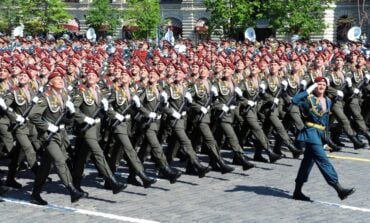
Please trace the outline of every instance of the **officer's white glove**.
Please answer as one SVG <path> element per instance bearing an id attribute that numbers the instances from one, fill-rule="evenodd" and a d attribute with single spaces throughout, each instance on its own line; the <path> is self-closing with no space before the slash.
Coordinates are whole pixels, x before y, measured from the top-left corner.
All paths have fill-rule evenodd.
<path id="1" fill-rule="evenodd" d="M 65 105 L 70 112 L 71 114 L 75 113 L 75 108 L 73 103 L 71 102 L 73 101 L 67 100 L 66 104 Z"/>
<path id="2" fill-rule="evenodd" d="M 222 110 L 225 112 L 227 112 L 231 109 L 229 107 L 224 104 L 223 103 Z"/>
<path id="3" fill-rule="evenodd" d="M 274 98 L 273 101 L 274 104 L 278 105 L 279 103 L 279 98 Z"/>
<path id="4" fill-rule="evenodd" d="M 180 119 L 181 118 L 181 114 L 178 112 L 176 111 L 175 110 L 172 114 L 173 117 L 177 119 Z"/>
<path id="5" fill-rule="evenodd" d="M 240 88 L 239 87 L 235 87 L 235 89 L 234 90 L 236 94 L 240 97 L 242 96 L 242 92 Z"/>
<path id="6" fill-rule="evenodd" d="M 25 122 L 25 118 L 22 116 L 18 114 L 16 114 L 16 122 L 17 122 L 21 125 Z"/>
<path id="7" fill-rule="evenodd" d="M 105 98 L 104 97 L 101 101 L 101 102 L 103 106 L 104 111 L 108 111 L 109 105 L 108 100 Z"/>
<path id="8" fill-rule="evenodd" d="M 36 104 L 39 100 L 39 97 L 35 96 L 32 100 L 32 102 Z"/>
<path id="9" fill-rule="evenodd" d="M 94 124 L 97 124 L 101 122 L 101 119 L 100 118 L 96 118 L 95 120 L 94 118 Z"/>
<path id="10" fill-rule="evenodd" d="M 86 116 L 84 120 L 84 122 L 90 125 L 94 125 L 95 121 L 93 118 Z"/>
<path id="11" fill-rule="evenodd" d="M 116 119 L 122 122 L 123 121 L 125 117 L 122 115 L 118 113 L 116 113 L 115 118 Z"/>
<path id="12" fill-rule="evenodd" d="M 344 97 L 343 91 L 339 90 L 337 90 L 337 95 L 342 98 Z"/>
<path id="13" fill-rule="evenodd" d="M 139 108 L 140 108 L 141 105 L 139 97 L 136 95 L 135 94 L 132 98 L 133 102 L 134 102 L 136 107 Z"/>
<path id="14" fill-rule="evenodd" d="M 130 120 L 131 119 L 131 115 L 129 114 L 128 114 L 124 116 L 125 121 L 126 120 Z"/>
<path id="15" fill-rule="evenodd" d="M 42 86 L 41 85 L 38 89 L 38 90 L 41 94 L 44 90 L 44 87 Z"/>
<path id="16" fill-rule="evenodd" d="M 350 77 L 347 77 L 345 80 L 347 84 L 348 87 L 352 87 L 352 81 Z"/>
<path id="17" fill-rule="evenodd" d="M 370 74 L 365 74 L 364 79 L 365 79 L 365 83 L 368 84 L 370 80 Z"/>
<path id="18" fill-rule="evenodd" d="M 148 116 L 149 118 L 154 119 L 156 118 L 157 114 L 154 112 L 150 112 Z"/>
<path id="19" fill-rule="evenodd" d="M 184 117 L 187 113 L 188 112 L 185 111 L 181 112 L 181 116 Z"/>
<path id="20" fill-rule="evenodd" d="M 247 102 L 248 106 L 253 107 L 256 105 L 256 102 L 249 100 Z"/>
<path id="21" fill-rule="evenodd" d="M 212 94 L 217 97 L 218 95 L 218 91 L 216 87 L 214 86 L 212 86 L 211 89 Z"/>
<path id="22" fill-rule="evenodd" d="M 67 91 L 72 91 L 73 90 L 73 86 L 72 85 L 68 85 L 67 89 L 69 90 Z"/>
<path id="23" fill-rule="evenodd" d="M 208 111 L 208 109 L 202 106 L 201 107 L 200 109 L 202 113 L 206 114 Z"/>
<path id="24" fill-rule="evenodd" d="M 358 93 L 359 95 L 360 91 L 358 88 L 355 88 L 353 92 L 353 93 L 357 95 Z"/>
<path id="25" fill-rule="evenodd" d="M 302 89 L 305 90 L 307 86 L 307 81 L 305 80 L 301 80 L 300 84 Z"/>
<path id="26" fill-rule="evenodd" d="M 286 80 L 282 80 L 281 85 L 283 86 L 283 90 L 286 91 L 288 87 L 288 82 Z"/>
<path id="27" fill-rule="evenodd" d="M 236 106 L 234 105 L 230 105 L 229 109 L 230 107 L 230 110 L 235 110 Z"/>
<path id="28" fill-rule="evenodd" d="M 309 87 L 308 87 L 306 91 L 307 91 L 308 94 L 312 93 L 312 91 L 314 91 L 318 85 L 319 84 L 315 83 L 313 84 Z"/>
<path id="29" fill-rule="evenodd" d="M 160 95 L 163 99 L 164 103 L 167 103 L 168 101 L 168 94 L 164 91 L 162 91 Z"/>
<path id="30" fill-rule="evenodd" d="M 325 77 L 325 81 L 326 79 L 327 86 L 330 86 L 330 79 L 327 77 Z"/>
<path id="31" fill-rule="evenodd" d="M 46 129 L 50 132 L 55 133 L 60 129 L 58 127 L 53 124 L 49 124 L 48 127 L 48 129 Z"/>
<path id="32" fill-rule="evenodd" d="M 7 110 L 8 107 L 7 106 L 3 98 L 0 98 L 0 106 L 3 110 Z"/>
<path id="33" fill-rule="evenodd" d="M 184 96 L 186 100 L 190 103 L 192 103 L 193 99 L 191 94 L 188 92 L 186 92 Z"/>
<path id="34" fill-rule="evenodd" d="M 260 90 L 261 88 L 261 93 L 263 93 L 264 94 L 266 90 L 266 85 L 263 83 L 262 82 L 259 86 Z"/>

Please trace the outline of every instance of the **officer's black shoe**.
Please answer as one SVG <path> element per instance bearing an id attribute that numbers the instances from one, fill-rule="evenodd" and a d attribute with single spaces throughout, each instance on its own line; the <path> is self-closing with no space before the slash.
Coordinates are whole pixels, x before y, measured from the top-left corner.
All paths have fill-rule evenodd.
<path id="1" fill-rule="evenodd" d="M 106 179 L 103 187 L 105 188 L 103 189 L 112 190 L 112 187 L 109 181 L 107 180 Z"/>
<path id="2" fill-rule="evenodd" d="M 198 171 L 197 170 L 194 166 L 195 165 L 193 165 L 189 162 L 187 162 L 186 170 L 185 173 L 189 175 L 194 175 L 194 176 L 198 175 Z"/>
<path id="3" fill-rule="evenodd" d="M 198 173 L 198 177 L 201 178 L 203 178 L 207 173 L 211 171 L 212 168 L 209 166 L 204 166 L 200 163 L 198 159 L 196 159 L 193 162 L 192 161 L 193 165 L 196 169 Z"/>
<path id="4" fill-rule="evenodd" d="M 6 186 L 18 189 L 21 189 L 22 188 L 22 184 L 18 183 L 15 179 L 7 179 L 5 184 Z"/>
<path id="5" fill-rule="evenodd" d="M 132 174 L 130 173 L 127 179 L 127 183 L 135 186 L 142 186 L 142 183 L 136 179 L 136 175 L 134 174 Z"/>
<path id="6" fill-rule="evenodd" d="M 349 138 L 353 143 L 354 144 L 354 148 L 355 150 L 364 148 L 366 144 L 361 141 L 354 135 L 350 136 L 348 136 Z"/>
<path id="7" fill-rule="evenodd" d="M 296 193 L 296 190 L 293 194 L 293 199 L 297 200 L 306 201 L 311 201 L 311 199 L 303 194 L 301 191 L 297 191 Z"/>
<path id="8" fill-rule="evenodd" d="M 220 170 L 222 174 L 230 173 L 231 172 L 235 170 L 236 169 L 226 164 L 222 158 L 220 158 L 219 161 Z M 213 171 L 213 166 L 212 169 Z"/>
<path id="9" fill-rule="evenodd" d="M 85 191 L 81 188 L 81 179 L 74 179 L 73 182 L 74 182 L 74 186 L 79 192 L 83 193 L 83 198 L 87 198 L 89 195 L 89 193 Z"/>
<path id="10" fill-rule="evenodd" d="M 218 161 L 214 160 L 211 158 L 209 162 L 209 166 L 213 167 L 212 168 L 212 171 L 216 171 L 221 172 L 221 168 L 218 163 Z"/>
<path id="11" fill-rule="evenodd" d="M 247 158 L 243 155 L 245 154 L 239 153 L 235 153 L 234 159 L 236 159 L 238 164 L 239 162 L 241 166 L 242 165 L 244 171 L 247 170 L 248 170 L 255 167 L 255 165 L 247 160 Z"/>
<path id="12" fill-rule="evenodd" d="M 78 191 L 72 184 L 69 184 L 67 187 L 68 190 L 70 194 L 71 199 L 71 203 L 73 203 L 77 202 L 77 201 L 85 196 L 83 192 Z"/>
<path id="13" fill-rule="evenodd" d="M 38 205 L 48 205 L 48 202 L 45 200 L 41 198 L 40 193 L 34 193 L 34 192 L 31 194 L 31 198 L 30 203 Z"/>
<path id="14" fill-rule="evenodd" d="M 333 144 L 334 142 L 337 146 L 344 147 L 345 145 L 345 144 L 341 142 L 340 138 L 336 136 L 333 136 L 332 138 Z"/>
<path id="15" fill-rule="evenodd" d="M 6 193 L 10 190 L 10 188 L 2 185 L 0 185 L 0 196 Z"/>
<path id="16" fill-rule="evenodd" d="M 116 181 L 116 180 L 112 175 L 108 180 L 112 188 L 112 190 L 113 194 L 117 194 L 123 190 L 127 187 L 127 184 L 124 184 Z"/>
<path id="17" fill-rule="evenodd" d="M 352 188 L 348 189 L 344 188 L 338 183 L 333 186 L 337 192 L 340 199 L 343 200 L 347 198 L 347 197 L 355 192 L 355 188 Z"/>
<path id="18" fill-rule="evenodd" d="M 298 149 L 299 148 L 297 148 L 291 143 L 286 145 L 287 147 L 290 151 L 291 153 L 292 151 L 293 157 L 295 154 L 299 154 L 298 156 L 303 153 L 303 151 Z"/>
<path id="19" fill-rule="evenodd" d="M 160 173 L 162 174 L 164 178 L 169 180 L 171 184 L 177 183 L 176 182 L 177 180 L 181 175 L 182 174 L 181 171 L 174 168 L 172 168 L 169 166 L 165 166 L 160 169 Z"/>
<path id="20" fill-rule="evenodd" d="M 281 155 L 277 154 L 274 152 L 269 148 L 266 149 L 266 150 L 269 157 L 270 163 L 274 163 L 278 160 L 281 159 Z"/>
<path id="21" fill-rule="evenodd" d="M 149 188 L 152 184 L 156 183 L 156 179 L 148 177 L 144 172 L 138 172 L 138 176 L 139 176 L 143 183 L 144 188 Z"/>
<path id="22" fill-rule="evenodd" d="M 259 162 L 268 163 L 268 160 L 261 155 L 254 155 L 253 160 Z"/>

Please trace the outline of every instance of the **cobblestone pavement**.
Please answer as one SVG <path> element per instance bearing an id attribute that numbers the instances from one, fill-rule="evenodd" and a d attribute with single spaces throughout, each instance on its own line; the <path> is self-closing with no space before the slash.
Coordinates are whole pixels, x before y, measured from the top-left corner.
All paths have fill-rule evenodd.
<path id="1" fill-rule="evenodd" d="M 340 182 L 345 186 L 356 186 L 357 192 L 342 202 L 337 196 L 335 190 L 327 185 L 315 165 L 308 183 L 304 185 L 303 191 L 315 201 L 311 202 L 296 201 L 290 198 L 294 188 L 294 180 L 301 160 L 288 158 L 292 155 L 287 152 L 287 158 L 280 160 L 275 164 L 257 163 L 257 167 L 248 171 L 243 171 L 239 165 L 233 173 L 223 175 L 218 172 L 212 172 L 202 179 L 184 174 L 175 185 L 161 178 L 152 188 L 146 189 L 130 185 L 122 193 L 115 195 L 103 188 L 103 180 L 99 178 L 93 165 L 89 164 L 85 172 L 86 176 L 82 183 L 83 188 L 90 193 L 90 198 L 81 200 L 77 203 L 71 204 L 67 191 L 61 184 L 55 172 L 50 175 L 54 181 L 45 186 L 42 195 L 50 204 L 44 207 L 32 205 L 28 202 L 33 176 L 27 170 L 19 173 L 20 180 L 24 187 L 18 191 L 14 190 L 3 196 L 0 205 L 0 223 L 16 222 L 29 223 L 42 222 L 80 222 L 204 222 L 334 222 L 369 222 L 370 214 L 370 197 L 368 193 L 370 189 L 370 150 L 355 150 L 347 143 L 348 147 L 340 152 L 329 154 L 334 165 L 339 175 Z M 127 176 L 127 167 L 121 167 L 117 174 L 123 182 Z M 222 151 L 227 161 L 231 162 L 231 151 Z M 153 163 L 147 163 L 148 171 L 153 171 Z M 6 168 L 3 161 L 0 169 L 6 173 Z M 251 156 L 251 150 L 246 150 L 247 155 Z M 183 164 L 177 164 L 184 171 Z M 201 154 L 202 160 L 207 159 Z"/>

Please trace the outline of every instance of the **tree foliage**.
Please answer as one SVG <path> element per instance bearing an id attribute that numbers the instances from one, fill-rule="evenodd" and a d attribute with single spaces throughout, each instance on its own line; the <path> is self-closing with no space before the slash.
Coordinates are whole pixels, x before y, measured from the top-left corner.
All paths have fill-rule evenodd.
<path id="1" fill-rule="evenodd" d="M 124 14 L 124 20 L 129 21 L 129 25 L 139 26 L 139 29 L 135 33 L 135 38 L 145 38 L 154 37 L 156 34 L 156 29 L 161 21 L 159 0 L 128 0 L 128 5 L 127 9 Z"/>
<path id="2" fill-rule="evenodd" d="M 308 37 L 312 33 L 320 33 L 325 27 L 323 19 L 325 10 L 333 0 L 268 0 L 270 1 L 256 0 L 205 0 L 204 2 L 211 15 L 210 22 L 210 31 L 217 29 L 222 29 L 225 35 L 231 37 L 236 35 L 249 26 L 255 26 L 257 19 L 269 19 L 269 28 L 284 34 L 298 34 L 304 37 Z"/>
<path id="3" fill-rule="evenodd" d="M 86 17 L 86 23 L 90 25 L 92 27 L 98 30 L 103 30 L 107 27 L 109 32 L 114 32 L 120 24 L 120 15 L 119 10 L 111 5 L 109 0 L 93 0 L 92 4 L 91 4 Z"/>

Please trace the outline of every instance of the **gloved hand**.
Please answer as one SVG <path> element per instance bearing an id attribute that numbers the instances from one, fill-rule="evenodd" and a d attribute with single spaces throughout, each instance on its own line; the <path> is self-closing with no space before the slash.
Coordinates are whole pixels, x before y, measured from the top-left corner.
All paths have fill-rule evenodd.
<path id="1" fill-rule="evenodd" d="M 73 101 L 67 100 L 66 104 L 65 105 L 72 115 L 73 114 L 75 113 L 75 108 L 73 103 L 71 102 Z"/>
<path id="2" fill-rule="evenodd" d="M 339 90 L 337 90 L 337 95 L 342 98 L 344 97 L 343 91 Z"/>
<path id="3" fill-rule="evenodd" d="M 39 97 L 35 96 L 32 100 L 32 102 L 36 104 L 39 100 Z"/>
<path id="4" fill-rule="evenodd" d="M 364 79 L 365 79 L 365 83 L 368 84 L 370 80 L 370 74 L 365 74 Z"/>
<path id="5" fill-rule="evenodd" d="M 3 98 L 0 97 L 0 106 L 3 110 L 7 110 L 8 107 L 7 106 Z"/>
<path id="6" fill-rule="evenodd" d="M 242 92 L 240 88 L 239 87 L 235 87 L 235 89 L 234 90 L 236 94 L 240 97 L 242 96 Z"/>
<path id="7" fill-rule="evenodd" d="M 279 98 L 274 98 L 273 101 L 274 104 L 278 105 L 279 103 Z"/>
<path id="8" fill-rule="evenodd" d="M 178 112 L 176 111 L 175 110 L 172 114 L 173 117 L 177 119 L 180 119 L 181 118 L 181 114 Z"/>
<path id="9" fill-rule="evenodd" d="M 212 86 L 211 89 L 212 94 L 217 97 L 218 95 L 218 91 L 216 87 L 214 86 Z"/>
<path id="10" fill-rule="evenodd" d="M 358 88 L 355 88 L 353 92 L 353 93 L 357 95 L 358 93 L 359 95 L 360 91 Z"/>
<path id="11" fill-rule="evenodd" d="M 41 85 L 38 89 L 38 90 L 41 94 L 44 90 L 44 87 L 42 86 Z"/>
<path id="12" fill-rule="evenodd" d="M 47 130 L 52 133 L 56 133 L 59 129 L 58 127 L 53 124 L 49 124 L 48 127 L 48 129 Z"/>
<path id="13" fill-rule="evenodd" d="M 288 87 L 288 82 L 286 80 L 282 80 L 281 84 L 283 88 L 284 91 L 286 91 Z"/>
<path id="14" fill-rule="evenodd" d="M 90 125 L 94 125 L 95 124 L 95 120 L 93 118 L 86 116 L 84 120 L 84 122 Z"/>
<path id="15" fill-rule="evenodd" d="M 247 103 L 250 107 L 254 107 L 256 104 L 256 102 L 249 100 L 248 99 Z"/>
<path id="16" fill-rule="evenodd" d="M 135 94 L 132 98 L 132 99 L 134 102 L 136 107 L 139 108 L 140 108 L 141 105 L 139 97 L 136 95 Z"/>
<path id="17" fill-rule="evenodd" d="M 131 115 L 129 114 L 128 114 L 124 116 L 125 121 L 126 120 L 130 120 L 131 119 Z"/>
<path id="18" fill-rule="evenodd" d="M 192 103 L 193 99 L 192 100 L 192 95 L 188 92 L 186 92 L 184 96 L 186 100 L 190 103 Z"/>
<path id="19" fill-rule="evenodd" d="M 163 99 L 164 103 L 167 103 L 168 101 L 168 94 L 164 91 L 163 90 L 160 94 L 160 95 Z"/>
<path id="20" fill-rule="evenodd" d="M 267 87 L 266 86 L 264 83 L 261 83 L 259 86 L 260 90 L 261 88 L 261 93 L 263 93 L 264 94 L 266 90 Z"/>
<path id="21" fill-rule="evenodd" d="M 230 110 L 235 110 L 236 106 L 235 105 L 231 105 L 229 106 Z"/>
<path id="22" fill-rule="evenodd" d="M 16 123 L 17 121 L 20 125 L 24 124 L 25 120 L 26 119 L 22 116 L 18 114 L 16 114 Z"/>
<path id="23" fill-rule="evenodd" d="M 124 116 L 118 113 L 116 113 L 115 118 L 116 119 L 122 122 L 124 120 Z"/>
<path id="24" fill-rule="evenodd" d="M 101 119 L 100 118 L 96 118 L 95 120 L 94 118 L 94 124 L 97 124 L 101 122 Z"/>
<path id="25" fill-rule="evenodd" d="M 301 80 L 300 84 L 302 89 L 305 90 L 306 90 L 307 85 L 307 81 L 305 80 Z"/>
<path id="26" fill-rule="evenodd" d="M 306 91 L 307 91 L 308 94 L 312 93 L 312 91 L 314 91 L 318 85 L 319 84 L 315 83 L 313 84 L 309 87 L 308 87 Z"/>
<path id="27" fill-rule="evenodd" d="M 202 106 L 201 107 L 200 109 L 202 113 L 206 114 L 208 111 L 208 109 Z"/>
<path id="28" fill-rule="evenodd" d="M 155 114 L 157 113 L 151 112 L 150 112 L 148 116 L 149 118 L 154 119 L 155 119 L 157 115 Z"/>
<path id="29" fill-rule="evenodd" d="M 222 110 L 225 112 L 227 112 L 231 109 L 229 107 L 224 104 L 223 103 Z"/>
<path id="30" fill-rule="evenodd" d="M 345 78 L 345 80 L 347 84 L 348 87 L 352 87 L 352 81 L 350 77 L 346 77 L 348 78 Z"/>
<path id="31" fill-rule="evenodd" d="M 109 103 L 107 99 L 105 98 L 104 97 L 101 101 L 101 102 L 103 106 L 104 111 L 108 111 L 109 105 Z"/>

